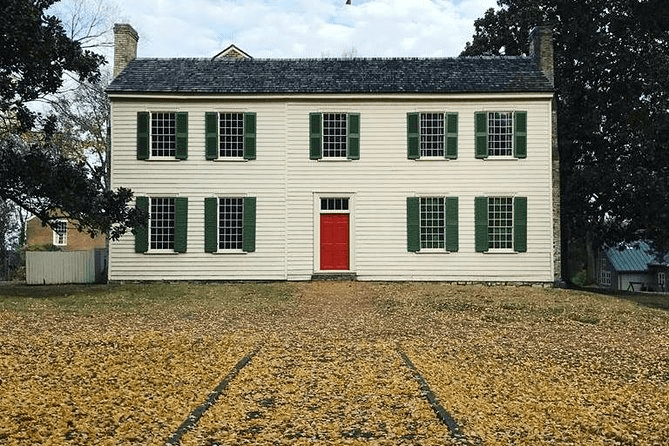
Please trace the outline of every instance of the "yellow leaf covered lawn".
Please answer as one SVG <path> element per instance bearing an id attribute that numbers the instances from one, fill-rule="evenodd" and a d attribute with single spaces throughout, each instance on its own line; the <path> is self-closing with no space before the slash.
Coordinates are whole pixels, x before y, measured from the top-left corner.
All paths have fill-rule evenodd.
<path id="1" fill-rule="evenodd" d="M 612 445 L 665 446 L 669 441 L 669 296 L 631 296 L 624 298 L 560 290 L 417 283 L 314 282 L 267 284 L 163 284 L 98 287 L 0 287 L 0 445 L 70 444 L 75 445 L 164 445 L 196 408 L 200 407 L 241 358 L 260 346 L 256 354 L 229 383 L 216 401 L 181 439 L 182 445 L 301 444 L 392 445 Z M 398 353 L 398 348 L 407 354 L 441 404 L 460 426 L 463 436 L 455 440 L 427 402 L 423 390 Z"/>

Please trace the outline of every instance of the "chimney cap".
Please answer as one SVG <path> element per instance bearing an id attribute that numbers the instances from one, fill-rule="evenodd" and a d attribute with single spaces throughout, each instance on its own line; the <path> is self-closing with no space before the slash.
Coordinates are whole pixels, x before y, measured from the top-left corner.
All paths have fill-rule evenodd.
<path id="1" fill-rule="evenodd" d="M 114 34 L 118 34 L 123 33 L 128 34 L 132 37 L 137 41 L 139 40 L 139 35 L 137 31 L 129 24 L 115 24 L 113 28 L 114 32 Z"/>

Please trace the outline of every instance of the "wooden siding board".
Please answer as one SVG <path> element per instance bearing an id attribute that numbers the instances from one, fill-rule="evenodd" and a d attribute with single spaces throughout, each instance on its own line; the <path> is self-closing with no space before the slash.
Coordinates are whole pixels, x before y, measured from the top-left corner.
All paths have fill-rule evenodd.
<path id="1" fill-rule="evenodd" d="M 314 270 L 315 233 L 314 193 L 352 193 L 356 202 L 352 213 L 355 268 L 359 278 L 381 279 L 393 270 L 392 279 L 508 281 L 512 280 L 552 282 L 552 191 L 550 155 L 550 103 L 546 100 L 486 101 L 377 101 L 373 102 L 281 101 L 272 102 L 158 101 L 147 106 L 139 101 L 114 100 L 113 128 L 112 187 L 125 186 L 142 195 L 179 193 L 189 198 L 188 229 L 188 253 L 176 256 L 134 255 L 131 235 L 111 244 L 110 280 L 152 280 L 164 275 L 187 279 L 275 279 L 308 280 Z M 532 206 L 529 210 L 527 229 L 527 253 L 508 255 L 474 253 L 474 197 L 501 194 L 527 197 Z M 216 255 L 204 253 L 204 198 L 224 194 L 258 197 L 256 252 L 242 255 Z M 421 254 L 406 252 L 406 197 L 435 194 L 459 197 L 459 252 L 447 254 Z M 176 108 L 189 112 L 189 157 L 187 161 L 175 162 L 138 161 L 135 154 L 136 112 L 144 110 Z M 204 112 L 213 110 L 238 110 L 257 113 L 257 160 L 245 162 L 206 161 L 204 150 Z M 474 157 L 474 112 L 484 110 L 527 111 L 527 158 L 522 160 L 481 160 Z M 458 160 L 408 160 L 406 150 L 406 114 L 415 111 L 457 112 L 459 117 Z M 330 161 L 309 159 L 309 112 L 336 112 L 361 113 L 360 160 Z"/>

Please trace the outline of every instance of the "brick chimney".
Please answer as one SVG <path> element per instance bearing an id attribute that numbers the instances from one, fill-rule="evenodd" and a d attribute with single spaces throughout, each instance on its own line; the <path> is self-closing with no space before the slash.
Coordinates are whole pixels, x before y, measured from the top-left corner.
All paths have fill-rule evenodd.
<path id="1" fill-rule="evenodd" d="M 114 62 L 113 73 L 114 77 L 121 73 L 126 66 L 137 57 L 137 43 L 139 39 L 139 35 L 131 25 L 127 24 L 114 24 Z"/>
<path id="2" fill-rule="evenodd" d="M 545 75 L 554 86 L 554 73 L 553 50 L 553 34 L 552 29 L 548 26 L 537 26 L 530 31 L 529 38 L 529 55 L 535 59 L 539 68 Z"/>

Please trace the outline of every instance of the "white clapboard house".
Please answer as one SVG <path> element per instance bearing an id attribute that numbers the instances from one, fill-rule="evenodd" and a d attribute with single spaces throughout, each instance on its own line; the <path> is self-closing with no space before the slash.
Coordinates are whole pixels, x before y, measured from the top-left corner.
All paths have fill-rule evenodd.
<path id="1" fill-rule="evenodd" d="M 134 280 L 305 280 L 329 276 L 354 277 L 360 280 L 403 280 L 551 284 L 560 277 L 559 238 L 559 185 L 553 97 L 552 31 L 541 27 L 532 31 L 530 57 L 287 59 L 253 59 L 234 45 L 211 59 L 181 58 L 168 59 L 136 58 L 138 35 L 129 25 L 116 25 L 115 79 L 107 90 L 111 100 L 111 186 L 133 189 L 137 206 L 149 210 L 149 226 L 110 244 L 109 278 L 113 281 Z"/>

